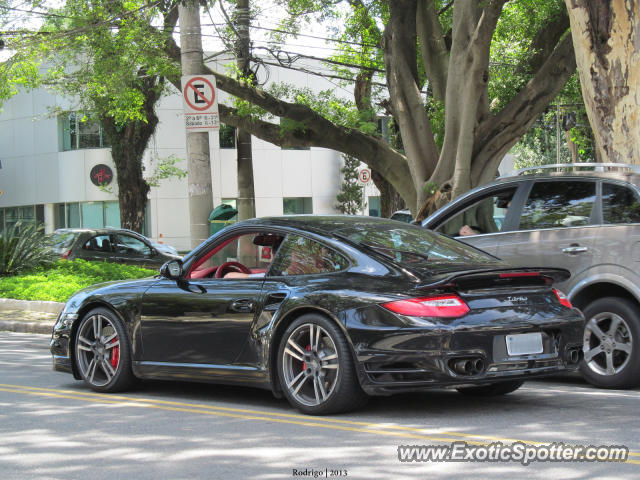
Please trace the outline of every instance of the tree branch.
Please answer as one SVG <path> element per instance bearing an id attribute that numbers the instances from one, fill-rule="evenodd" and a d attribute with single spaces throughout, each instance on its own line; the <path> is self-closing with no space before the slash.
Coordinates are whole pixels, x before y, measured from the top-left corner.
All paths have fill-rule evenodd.
<path id="1" fill-rule="evenodd" d="M 418 4 L 416 20 L 416 27 L 421 49 L 421 55 L 426 74 L 430 81 L 433 93 L 435 98 L 441 101 L 445 101 L 449 57 L 449 53 L 444 38 L 441 25 L 435 7 L 434 0 L 420 0 Z"/>
<path id="2" fill-rule="evenodd" d="M 539 70 L 558 44 L 559 41 L 569 28 L 569 18 L 565 7 L 563 8 L 557 17 L 542 27 L 536 34 L 529 45 L 527 53 L 525 56 L 525 62 L 520 69 L 533 73 Z"/>
<path id="3" fill-rule="evenodd" d="M 571 36 L 567 34 L 560 42 L 536 74 L 518 94 L 497 115 L 487 119 L 478 127 L 475 135 L 476 141 L 474 145 L 474 159 L 471 176 L 481 184 L 492 179 L 502 158 L 508 151 L 530 127 L 536 119 L 559 92 L 576 69 L 576 61 Z"/>
<path id="4" fill-rule="evenodd" d="M 292 103 L 277 99 L 268 93 L 215 71 L 205 65 L 206 72 L 215 76 L 218 88 L 234 96 L 249 102 L 276 116 L 286 118 L 305 125 L 303 132 L 284 132 L 279 125 L 253 118 L 239 115 L 235 109 L 219 104 L 220 119 L 225 123 L 245 130 L 259 138 L 276 145 L 285 146 L 314 146 L 332 149 L 355 157 L 384 175 L 410 206 L 416 204 L 416 195 L 411 173 L 405 157 L 394 150 L 381 139 L 356 130 L 337 125 L 318 114 L 306 105 Z M 180 50 L 173 38 L 169 38 L 165 51 L 175 62 L 180 62 Z M 168 79 L 180 92 L 181 86 L 179 78 L 174 77 Z"/>

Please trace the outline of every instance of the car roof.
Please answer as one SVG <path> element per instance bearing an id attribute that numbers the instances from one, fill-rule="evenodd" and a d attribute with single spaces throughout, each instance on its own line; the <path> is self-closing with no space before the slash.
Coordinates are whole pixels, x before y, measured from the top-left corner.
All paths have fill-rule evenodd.
<path id="1" fill-rule="evenodd" d="M 122 229 L 109 227 L 99 228 L 91 228 L 79 227 L 77 228 L 61 228 L 57 229 L 52 233 L 85 233 L 96 234 L 119 233 L 126 233 L 135 235 L 142 236 L 142 235 L 134 231 L 126 229 Z"/>
<path id="2" fill-rule="evenodd" d="M 386 218 L 355 215 L 306 215 L 290 215 L 258 218 L 239 222 L 243 225 L 267 226 L 296 228 L 298 229 L 317 232 L 322 234 L 333 233 L 343 229 L 363 225 L 387 225 L 394 228 L 398 228 L 399 222 Z"/>

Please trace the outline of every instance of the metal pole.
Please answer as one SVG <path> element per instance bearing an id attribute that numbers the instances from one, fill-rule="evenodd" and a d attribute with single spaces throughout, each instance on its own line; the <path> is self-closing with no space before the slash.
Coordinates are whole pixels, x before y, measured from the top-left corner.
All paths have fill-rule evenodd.
<path id="1" fill-rule="evenodd" d="M 195 247 L 209 237 L 209 215 L 213 207 L 212 185 L 210 159 L 209 138 L 209 132 L 187 132 L 186 137 L 188 162 L 187 166 L 189 218 L 189 232 L 191 248 Z M 205 73 L 203 66 L 203 55 L 198 0 L 185 0 L 179 4 L 180 39 L 181 43 L 181 63 L 183 75 L 193 75 Z"/>

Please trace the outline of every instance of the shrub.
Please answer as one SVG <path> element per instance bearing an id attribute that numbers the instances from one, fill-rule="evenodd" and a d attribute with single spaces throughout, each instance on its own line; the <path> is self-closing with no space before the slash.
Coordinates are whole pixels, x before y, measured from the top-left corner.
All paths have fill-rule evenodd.
<path id="1" fill-rule="evenodd" d="M 134 266 L 105 262 L 95 262 L 78 259 L 72 261 L 60 260 L 45 266 L 38 267 L 18 275 L 3 278 L 0 284 L 0 297 L 30 300 L 43 300 L 64 302 L 76 291 L 94 284 L 108 281 L 132 279 L 148 277 L 158 273 L 154 271 Z"/>
<path id="2" fill-rule="evenodd" d="M 54 259 L 54 255 L 44 242 L 43 227 L 37 227 L 31 224 L 24 224 L 18 222 L 10 228 L 4 231 L 0 237 L 0 275 L 6 275 L 13 274 L 51 263 Z"/>

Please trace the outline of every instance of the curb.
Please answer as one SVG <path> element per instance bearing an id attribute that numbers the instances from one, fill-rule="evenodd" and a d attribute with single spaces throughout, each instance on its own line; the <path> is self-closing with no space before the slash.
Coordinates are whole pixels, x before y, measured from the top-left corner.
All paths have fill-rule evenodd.
<path id="1" fill-rule="evenodd" d="M 64 307 L 65 303 L 49 301 L 34 301 L 0 298 L 0 310 L 17 310 L 41 312 L 48 313 L 59 314 Z"/>
<path id="2" fill-rule="evenodd" d="M 0 331 L 6 331 L 22 333 L 43 334 L 51 335 L 55 321 L 51 322 L 40 321 L 40 322 L 21 321 L 11 320 L 0 320 Z"/>

